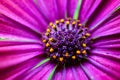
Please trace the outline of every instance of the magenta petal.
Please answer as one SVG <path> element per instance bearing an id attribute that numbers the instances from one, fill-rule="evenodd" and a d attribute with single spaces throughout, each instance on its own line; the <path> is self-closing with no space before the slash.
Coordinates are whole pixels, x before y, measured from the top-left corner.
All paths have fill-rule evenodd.
<path id="1" fill-rule="evenodd" d="M 101 5 L 100 5 L 92 16 L 90 20 L 89 21 L 91 22 L 88 22 L 89 27 L 91 27 L 91 28 L 95 26 L 97 24 L 105 19 L 106 19 L 106 17 L 110 16 L 113 11 L 119 6 L 120 2 L 120 0 L 114 0 L 116 1 L 110 0 L 108 1 L 102 1 Z"/>
<path id="2" fill-rule="evenodd" d="M 76 9 L 78 2 L 78 0 L 69 0 L 67 3 L 67 16 L 73 18 L 74 13 Z"/>
<path id="3" fill-rule="evenodd" d="M 67 9 L 67 0 L 62 1 L 64 0 L 56 0 L 57 5 L 58 9 L 59 18 L 65 18 L 66 11 Z"/>
<path id="4" fill-rule="evenodd" d="M 86 62 L 86 64 L 83 64 L 84 70 L 86 74 L 90 80 L 104 80 L 102 79 L 109 80 L 113 80 L 113 78 L 109 75 L 108 75 L 103 71 L 96 67 L 90 63 Z"/>
<path id="5" fill-rule="evenodd" d="M 43 48 L 39 45 L 33 44 L 26 44 L 22 45 L 18 45 L 10 46 L 11 45 L 7 46 L 1 46 L 0 49 L 1 56 L 0 57 L 0 66 L 1 64 L 0 69 L 3 68 L 9 67 L 20 63 L 25 61 L 29 59 L 38 55 L 43 54 L 42 49 Z"/>
<path id="6" fill-rule="evenodd" d="M 29 1 L 28 4 L 24 3 L 24 1 L 22 1 L 19 4 L 17 3 L 19 0 L 15 2 L 15 1 L 12 1 L 12 0 L 2 0 L 2 1 L 0 1 L 0 12 L 6 16 L 28 27 L 31 29 L 33 29 L 35 31 L 39 33 L 41 31 L 45 30 L 45 29 L 43 29 L 43 27 L 40 27 L 40 26 L 44 26 L 44 28 L 47 26 L 44 26 L 44 25 L 40 25 L 40 23 L 39 20 L 36 20 L 36 17 L 37 17 L 37 19 L 40 17 L 41 20 L 40 21 L 43 22 L 41 24 L 44 23 L 44 21 L 42 21 L 44 18 L 41 16 L 41 17 L 40 16 L 38 17 L 36 16 L 34 19 L 33 15 L 35 16 L 38 13 L 34 10 L 34 12 L 36 12 L 36 14 L 35 13 L 33 14 L 33 11 L 31 11 L 31 8 L 32 8 L 32 10 L 34 9 L 35 6 L 33 7 L 33 6 L 31 6 L 31 3 Z M 29 9 L 27 9 L 29 7 Z M 38 15 L 40 15 L 39 13 Z M 13 5 L 15 5 L 13 6 Z M 23 5 L 21 6 L 21 5 Z M 25 8 L 27 8 L 25 9 Z M 27 2 L 27 1 L 26 1 Z M 24 7 L 23 7 L 24 6 Z M 27 10 L 26 10 L 27 9 Z M 28 11 L 29 10 L 29 11 Z"/>
<path id="7" fill-rule="evenodd" d="M 83 0 L 82 3 L 81 8 L 79 14 L 79 19 L 80 19 L 82 23 L 87 21 L 91 15 L 96 9 L 98 7 L 102 0 Z"/>
<path id="8" fill-rule="evenodd" d="M 51 64 L 46 65 L 41 71 L 38 72 L 38 73 L 32 77 L 32 80 L 48 80 L 48 78 L 51 72 L 55 66 Z"/>
<path id="9" fill-rule="evenodd" d="M 0 76 L 1 74 L 0 79 L 3 80 L 7 80 L 5 79 L 9 80 L 13 80 L 18 76 L 24 73 L 29 70 L 40 61 L 40 59 L 36 57 L 33 58 L 28 60 L 20 64 L 15 65 L 17 66 L 8 67 L 10 68 L 0 70 Z M 22 79 L 22 78 L 21 77 L 21 79 Z"/>
<path id="10" fill-rule="evenodd" d="M 65 80 L 74 80 L 75 78 L 72 71 L 72 68 L 68 68 L 66 71 L 66 75 Z"/>
<path id="11" fill-rule="evenodd" d="M 54 20 L 58 19 L 58 11 L 57 7 L 56 0 L 39 0 L 35 1 L 38 2 L 36 4 L 38 5 L 41 12 L 49 21 L 56 21 Z"/>

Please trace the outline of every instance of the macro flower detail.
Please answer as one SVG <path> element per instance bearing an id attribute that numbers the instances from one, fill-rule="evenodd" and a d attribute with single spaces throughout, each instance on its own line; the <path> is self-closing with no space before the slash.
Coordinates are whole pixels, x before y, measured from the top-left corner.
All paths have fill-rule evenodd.
<path id="1" fill-rule="evenodd" d="M 120 78 L 120 20 L 120 0 L 20 0 L 0 0 L 0 80 L 104 80 L 102 79 L 109 80 L 119 80 Z"/>

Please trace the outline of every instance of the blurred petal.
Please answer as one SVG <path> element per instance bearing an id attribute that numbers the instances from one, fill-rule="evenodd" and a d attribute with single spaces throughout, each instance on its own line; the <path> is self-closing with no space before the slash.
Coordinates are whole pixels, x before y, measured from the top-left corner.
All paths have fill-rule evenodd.
<path id="1" fill-rule="evenodd" d="M 35 15 L 39 12 L 36 12 L 35 7 L 33 4 L 32 6 L 33 2 L 29 0 L 29 1 L 26 0 L 25 2 L 24 0 L 19 3 L 18 2 L 19 0 L 14 1 L 10 0 L 1 0 L 0 3 L 0 12 L 6 16 L 24 25 L 30 28 L 31 29 L 32 29 L 36 32 L 40 33 L 40 31 L 44 31 L 46 26 L 45 25 L 44 17 L 39 14 L 37 16 Z M 35 11 L 32 11 L 33 9 Z M 39 18 L 39 20 L 35 20 L 38 19 Z M 27 1 L 27 5 L 26 3 Z M 32 10 L 31 9 L 32 7 Z"/>
<path id="2" fill-rule="evenodd" d="M 39 8 L 41 12 L 49 22 L 52 21 L 56 21 L 54 20 L 58 19 L 58 11 L 57 7 L 56 0 L 35 0 L 36 2 L 36 4 Z"/>
<path id="3" fill-rule="evenodd" d="M 78 1 L 80 0 L 69 0 L 67 4 L 67 17 L 69 17 L 73 18 L 74 14 L 75 11 L 78 4 Z"/>
<path id="4" fill-rule="evenodd" d="M 79 18 L 83 24 L 84 23 L 85 23 L 96 9 L 98 7 L 102 0 L 83 0 L 82 3 L 81 8 L 79 14 Z"/>
<path id="5" fill-rule="evenodd" d="M 107 1 L 102 1 L 102 2 L 97 9 L 92 15 L 87 24 L 87 26 L 88 24 L 91 29 L 92 29 L 102 22 L 108 17 L 113 13 L 111 12 L 115 12 L 114 11 L 120 4 L 120 0 L 112 1 L 114 0 L 111 0 Z"/>
<path id="6" fill-rule="evenodd" d="M 13 80 L 18 76 L 22 74 L 31 69 L 34 65 L 38 63 L 38 60 L 39 62 L 42 58 L 41 59 L 37 57 L 33 57 L 35 58 L 32 58 L 24 62 L 11 67 L 4 69 L 0 70 L 0 76 L 1 74 L 0 79 L 3 80 L 7 80 L 5 79 L 9 80 Z"/>

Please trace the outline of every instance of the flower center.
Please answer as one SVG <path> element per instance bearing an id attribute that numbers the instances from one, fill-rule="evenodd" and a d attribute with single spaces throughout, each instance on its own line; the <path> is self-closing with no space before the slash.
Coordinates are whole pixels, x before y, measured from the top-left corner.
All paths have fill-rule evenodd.
<path id="1" fill-rule="evenodd" d="M 52 23 L 50 23 L 48 28 L 47 29 L 45 34 L 43 34 L 43 40 L 42 40 L 44 43 L 45 49 L 44 47 L 45 52 L 48 56 L 49 58 L 50 56 L 51 61 L 64 64 L 69 63 L 79 62 L 86 58 L 89 52 L 90 46 L 90 33 L 88 33 L 88 28 L 84 26 L 80 23 L 80 20 L 76 20 L 70 18 L 66 19 L 56 20 L 56 22 Z"/>

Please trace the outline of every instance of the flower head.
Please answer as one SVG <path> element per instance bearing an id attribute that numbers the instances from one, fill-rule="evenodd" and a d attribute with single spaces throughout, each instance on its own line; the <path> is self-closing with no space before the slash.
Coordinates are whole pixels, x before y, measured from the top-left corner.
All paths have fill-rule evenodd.
<path id="1" fill-rule="evenodd" d="M 120 74 L 120 60 L 119 56 L 120 56 L 119 44 L 120 40 L 119 41 L 120 35 L 119 37 L 120 31 L 120 0 L 111 0 L 107 1 L 101 0 L 21 0 L 23 1 L 17 0 L 1 0 L 0 3 L 0 76 L 0 80 L 86 80 L 90 79 L 97 80 L 104 80 L 102 79 L 111 80 L 120 80 L 119 72 Z"/>

